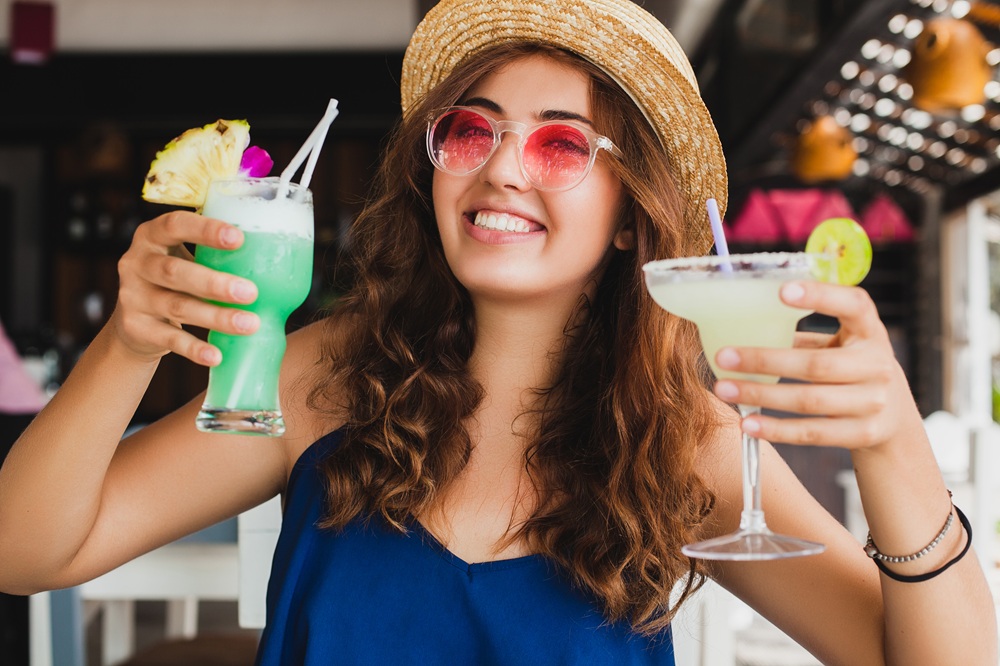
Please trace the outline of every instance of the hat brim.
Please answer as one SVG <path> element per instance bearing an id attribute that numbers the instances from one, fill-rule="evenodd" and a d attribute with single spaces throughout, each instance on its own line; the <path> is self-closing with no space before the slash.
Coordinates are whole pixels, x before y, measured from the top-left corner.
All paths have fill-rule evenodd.
<path id="1" fill-rule="evenodd" d="M 564 48 L 592 62 L 612 77 L 631 97 L 652 125 L 667 155 L 685 205 L 686 246 L 694 252 L 704 253 L 711 247 L 712 237 L 706 211 L 707 198 L 715 198 L 724 213 L 728 197 L 728 179 L 722 146 L 710 114 L 699 93 L 694 73 L 679 44 L 658 20 L 630 0 L 442 0 L 431 9 L 417 27 L 405 53 L 401 79 L 401 104 L 406 116 L 426 93 L 448 76 L 460 62 L 479 50 L 510 41 L 537 41 Z"/>

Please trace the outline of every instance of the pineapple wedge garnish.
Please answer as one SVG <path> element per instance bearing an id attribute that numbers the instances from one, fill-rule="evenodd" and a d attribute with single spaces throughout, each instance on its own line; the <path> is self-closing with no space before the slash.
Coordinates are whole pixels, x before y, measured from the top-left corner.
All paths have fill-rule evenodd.
<path id="1" fill-rule="evenodd" d="M 147 174 L 142 192 L 142 199 L 151 202 L 200 209 L 204 203 L 209 183 L 215 179 L 235 177 L 240 174 L 241 161 L 244 151 L 249 145 L 249 125 L 246 120 L 220 120 L 202 127 L 188 130 L 170 142 L 156 155 Z"/>

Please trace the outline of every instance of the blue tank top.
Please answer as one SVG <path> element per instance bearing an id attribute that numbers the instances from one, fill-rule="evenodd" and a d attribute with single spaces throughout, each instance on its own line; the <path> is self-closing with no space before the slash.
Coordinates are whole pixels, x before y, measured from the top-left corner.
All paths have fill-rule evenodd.
<path id="1" fill-rule="evenodd" d="M 342 440 L 341 430 L 322 437 L 301 456 L 291 472 L 285 500 L 284 516 L 267 592 L 267 619 L 256 661 L 259 666 L 306 666 L 338 664 L 394 665 L 398 664 L 495 665 L 646 664 L 675 665 L 670 630 L 652 639 L 633 633 L 627 623 L 606 623 L 595 601 L 572 587 L 540 554 L 484 563 L 466 563 L 442 546 L 415 519 L 405 535 L 375 521 L 354 521 L 341 532 L 316 528 L 325 503 L 325 482 L 317 463 Z"/>

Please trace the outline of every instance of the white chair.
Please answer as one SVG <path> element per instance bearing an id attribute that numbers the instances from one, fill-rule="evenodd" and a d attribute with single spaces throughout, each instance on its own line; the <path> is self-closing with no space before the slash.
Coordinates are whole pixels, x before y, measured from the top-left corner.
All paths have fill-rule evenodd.
<path id="1" fill-rule="evenodd" d="M 676 663 L 685 666 L 732 666 L 735 662 L 737 626 L 745 614 L 740 611 L 748 608 L 737 598 L 713 581 L 709 580 L 690 598 L 679 609 L 671 625 Z M 674 590 L 680 590 L 683 581 Z"/>
<path id="2" fill-rule="evenodd" d="M 135 651 L 135 602 L 145 600 L 165 601 L 167 609 L 164 633 L 166 639 L 194 638 L 198 627 L 198 602 L 203 601 L 237 601 L 240 627 L 258 629 L 264 627 L 266 586 L 281 519 L 280 498 L 275 498 L 237 517 L 237 540 L 218 542 L 181 540 L 152 551 L 74 589 L 75 603 L 82 604 L 87 612 L 75 614 L 75 621 L 84 625 L 97 613 L 101 613 L 102 666 L 110 666 L 128 659 Z M 75 626 L 69 633 L 52 624 L 52 594 L 40 592 L 29 599 L 31 666 L 54 666 L 53 641 L 76 642 L 67 637 L 83 629 Z M 78 652 L 79 648 L 62 645 L 55 653 Z M 73 655 L 73 661 L 82 665 L 84 657 Z"/>
<path id="3" fill-rule="evenodd" d="M 135 559 L 75 589 L 79 600 L 87 611 L 82 615 L 84 623 L 96 613 L 101 613 L 102 629 L 102 665 L 110 666 L 129 658 L 135 652 L 135 602 L 142 600 L 162 600 L 167 602 L 165 636 L 169 638 L 192 638 L 197 632 L 197 605 L 200 600 L 237 600 L 239 591 L 237 543 L 216 543 L 178 542 L 169 544 Z M 31 666 L 50 666 L 53 662 L 52 641 L 61 634 L 52 627 L 49 593 L 41 593 L 30 598 Z"/>
<path id="4" fill-rule="evenodd" d="M 277 543 L 282 518 L 280 497 L 276 497 L 240 515 L 238 519 L 239 601 L 239 623 L 241 627 L 259 629 L 264 627 L 266 616 L 266 589 L 270 574 L 273 555 Z"/>

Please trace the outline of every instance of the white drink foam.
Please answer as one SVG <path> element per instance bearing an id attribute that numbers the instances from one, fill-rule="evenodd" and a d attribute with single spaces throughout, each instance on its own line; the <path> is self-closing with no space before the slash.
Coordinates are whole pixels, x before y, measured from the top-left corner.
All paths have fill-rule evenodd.
<path id="1" fill-rule="evenodd" d="M 226 221 L 246 231 L 292 235 L 312 240 L 314 235 L 313 210 L 311 195 L 304 197 L 304 191 L 293 186 L 281 200 L 273 199 L 278 182 L 277 178 L 219 181 L 212 184 L 202 212 L 206 216 Z"/>

